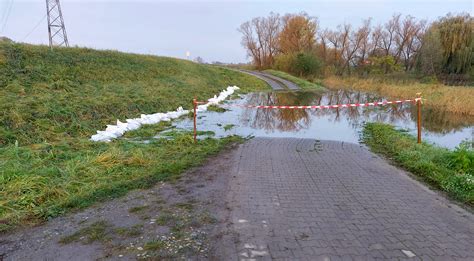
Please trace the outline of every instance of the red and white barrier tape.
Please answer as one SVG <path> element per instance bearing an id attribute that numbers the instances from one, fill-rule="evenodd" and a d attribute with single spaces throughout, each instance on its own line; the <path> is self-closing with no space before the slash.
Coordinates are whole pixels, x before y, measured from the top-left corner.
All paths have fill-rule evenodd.
<path id="1" fill-rule="evenodd" d="M 296 106 L 274 105 L 239 105 L 235 104 L 235 105 L 224 104 L 219 106 L 226 107 L 237 107 L 246 108 L 269 109 L 320 109 L 339 108 L 358 107 L 362 107 L 382 105 L 396 104 L 410 102 L 416 102 L 422 99 L 417 97 L 416 99 L 412 99 L 392 101 L 375 102 L 363 103 L 346 104 L 332 105 L 322 105 L 300 106 Z"/>

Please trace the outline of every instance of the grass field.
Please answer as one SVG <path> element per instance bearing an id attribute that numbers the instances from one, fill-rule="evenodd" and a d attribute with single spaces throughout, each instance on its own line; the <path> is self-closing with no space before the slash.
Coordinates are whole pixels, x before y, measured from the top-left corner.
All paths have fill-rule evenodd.
<path id="1" fill-rule="evenodd" d="M 229 85 L 238 85 L 243 92 L 267 89 L 265 82 L 251 76 L 223 68 L 197 64 L 192 62 L 170 58 L 77 48 L 60 48 L 50 52 L 49 47 L 17 44 L 0 44 L 0 230 L 6 230 L 21 224 L 36 223 L 61 214 L 68 210 L 87 206 L 95 202 L 123 194 L 130 189 L 149 187 L 157 181 L 179 176 L 185 169 L 203 162 L 208 155 L 215 154 L 227 144 L 240 140 L 236 137 L 219 140 L 209 139 L 194 145 L 189 134 L 178 134 L 173 141 L 155 140 L 150 145 L 121 140 L 110 143 L 95 143 L 88 141 L 91 135 L 119 119 L 139 117 L 141 113 L 152 113 L 174 110 L 179 106 L 190 108 L 192 99 L 195 95 L 200 99 L 210 98 Z M 157 131 L 165 126 L 156 126 L 130 133 L 129 138 Z"/>
<path id="2" fill-rule="evenodd" d="M 394 129 L 394 127 L 386 124 L 376 123 L 369 123 L 365 125 L 363 132 L 363 141 L 370 147 L 372 151 L 383 154 L 391 159 L 402 167 L 426 181 L 430 184 L 446 192 L 452 197 L 464 203 L 474 206 L 474 151 L 468 143 L 460 145 L 456 150 L 449 150 L 425 143 L 417 144 L 415 137 L 401 131 Z"/>
<path id="3" fill-rule="evenodd" d="M 265 72 L 281 78 L 292 82 L 298 85 L 301 89 L 306 90 L 324 90 L 324 87 L 319 84 L 311 82 L 301 78 L 296 77 L 285 72 L 273 70 L 265 70 Z"/>
<path id="4" fill-rule="evenodd" d="M 406 99 L 416 97 L 416 93 L 421 92 L 426 106 L 435 106 L 448 112 L 467 115 L 474 115 L 474 87 L 456 86 L 448 86 L 441 84 L 431 84 L 411 82 L 401 83 L 397 83 L 389 81 L 385 82 L 378 79 L 341 78 L 337 77 L 328 77 L 323 80 L 323 85 L 330 89 L 350 89 L 377 93 L 392 98 L 399 98 Z"/>

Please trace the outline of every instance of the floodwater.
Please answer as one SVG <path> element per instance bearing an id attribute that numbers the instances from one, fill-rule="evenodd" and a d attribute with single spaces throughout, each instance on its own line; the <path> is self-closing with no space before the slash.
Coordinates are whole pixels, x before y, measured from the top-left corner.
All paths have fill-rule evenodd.
<path id="1" fill-rule="evenodd" d="M 234 105 L 328 105 L 385 101 L 383 97 L 368 93 L 340 90 L 341 91 L 313 92 L 266 92 L 243 95 L 238 99 L 227 101 L 227 112 L 218 112 L 206 111 L 198 114 L 197 125 L 199 131 L 213 131 L 216 137 L 232 135 L 263 137 L 286 137 L 309 138 L 321 140 L 336 140 L 354 143 L 359 143 L 360 133 L 365 122 L 380 122 L 389 123 L 416 136 L 416 106 L 412 103 L 406 103 L 393 105 L 331 109 L 263 109 L 232 107 Z M 422 139 L 449 148 L 455 148 L 461 141 L 474 139 L 474 117 L 451 114 L 441 110 L 424 106 L 422 112 Z M 192 119 L 185 119 L 173 123 L 177 129 L 193 130 L 193 124 Z"/>

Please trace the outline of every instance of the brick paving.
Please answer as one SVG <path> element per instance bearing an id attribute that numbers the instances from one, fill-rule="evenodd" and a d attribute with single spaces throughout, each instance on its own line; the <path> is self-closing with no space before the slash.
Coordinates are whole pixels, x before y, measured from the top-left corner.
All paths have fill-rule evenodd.
<path id="1" fill-rule="evenodd" d="M 268 73 L 259 72 L 261 76 L 272 79 L 280 83 L 281 83 L 287 88 L 291 90 L 298 90 L 300 89 L 298 85 L 292 82 L 279 77 L 273 75 Z"/>
<path id="2" fill-rule="evenodd" d="M 299 86 L 294 83 L 278 77 L 265 73 L 257 71 L 242 70 L 238 70 L 241 72 L 252 75 L 264 81 L 274 90 L 288 90 L 286 89 L 295 90 L 300 90 Z"/>
<path id="3" fill-rule="evenodd" d="M 235 153 L 235 161 L 228 199 L 231 212 L 230 234 L 234 234 L 233 246 L 228 248 L 230 260 L 423 260 L 474 260 L 474 215 L 453 204 L 409 177 L 406 173 L 391 165 L 359 145 L 333 141 L 318 141 L 306 139 L 276 139 L 256 138 L 242 145 Z"/>

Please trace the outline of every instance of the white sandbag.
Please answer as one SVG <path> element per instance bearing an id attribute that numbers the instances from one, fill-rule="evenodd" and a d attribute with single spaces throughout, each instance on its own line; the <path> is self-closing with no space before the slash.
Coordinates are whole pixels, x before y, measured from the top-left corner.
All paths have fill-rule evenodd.
<path id="1" fill-rule="evenodd" d="M 107 125 L 105 131 L 97 131 L 97 134 L 91 136 L 90 140 L 97 142 L 109 142 L 114 139 L 121 137 L 125 132 L 134 130 L 138 129 L 143 125 L 156 124 L 162 121 L 169 121 L 172 119 L 176 119 L 182 116 L 186 115 L 191 111 L 185 110 L 180 106 L 176 111 L 172 111 L 165 113 L 157 113 L 148 115 L 144 114 L 141 114 L 140 118 L 130 119 L 126 119 L 126 122 L 122 122 L 118 119 L 116 125 Z M 220 102 L 224 101 L 227 97 L 233 94 L 233 93 L 240 88 L 236 86 L 229 86 L 218 95 L 216 95 L 212 98 L 208 99 L 208 103 L 200 105 L 198 105 L 197 110 L 199 112 L 207 111 L 209 105 L 216 105 Z"/>

